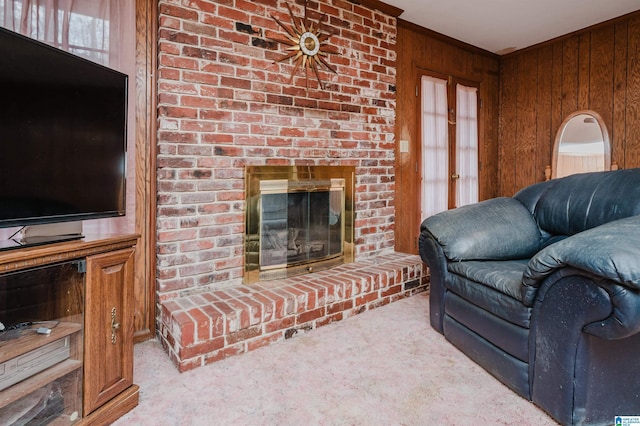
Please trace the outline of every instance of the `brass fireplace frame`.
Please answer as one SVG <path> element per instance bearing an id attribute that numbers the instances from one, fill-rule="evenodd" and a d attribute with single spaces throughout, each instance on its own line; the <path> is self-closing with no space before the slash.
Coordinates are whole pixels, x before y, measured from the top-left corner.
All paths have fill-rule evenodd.
<path id="1" fill-rule="evenodd" d="M 248 284 L 264 280 L 280 279 L 330 268 L 345 263 L 354 262 L 354 205 L 355 167 L 351 166 L 246 166 L 245 171 L 245 200 L 246 204 L 245 215 L 245 263 L 244 283 Z M 340 181 L 344 181 L 344 204 L 342 213 L 343 241 L 341 254 L 298 264 L 289 264 L 282 268 L 260 268 L 260 223 L 259 200 L 264 188 L 287 188 L 286 192 L 306 191 L 310 189 L 329 190 L 331 186 L 336 186 Z"/>

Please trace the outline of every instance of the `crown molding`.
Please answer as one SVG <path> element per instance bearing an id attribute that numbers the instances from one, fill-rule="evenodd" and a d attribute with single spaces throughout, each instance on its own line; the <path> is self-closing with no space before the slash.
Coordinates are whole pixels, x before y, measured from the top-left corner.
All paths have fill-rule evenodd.
<path id="1" fill-rule="evenodd" d="M 349 0 L 353 3 L 357 4 L 381 11 L 382 12 L 395 18 L 398 18 L 404 11 L 404 10 L 381 1 L 377 0 Z"/>

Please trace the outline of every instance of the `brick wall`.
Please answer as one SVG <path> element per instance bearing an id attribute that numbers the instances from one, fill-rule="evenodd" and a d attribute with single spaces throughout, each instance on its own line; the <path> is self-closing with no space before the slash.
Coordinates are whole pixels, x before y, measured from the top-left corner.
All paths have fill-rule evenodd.
<path id="1" fill-rule="evenodd" d="M 243 274 L 244 202 L 244 166 L 281 164 L 348 165 L 356 167 L 356 217 L 355 224 L 356 260 L 394 251 L 394 197 L 395 53 L 396 22 L 393 17 L 345 0 L 309 1 L 309 17 L 317 22 L 320 13 L 327 13 L 324 27 L 335 32 L 328 42 L 340 52 L 327 59 L 337 70 L 337 75 L 322 69 L 320 75 L 326 86 L 322 91 L 312 75 L 307 90 L 303 72 L 299 70 L 292 84 L 287 83 L 294 65 L 290 62 L 272 63 L 284 53 L 284 45 L 273 42 L 268 37 L 282 38 L 284 33 L 271 17 L 275 16 L 285 23 L 291 22 L 284 0 L 245 0 L 160 0 L 159 5 L 158 112 L 158 294 L 161 302 L 207 287 L 223 287 L 242 283 Z M 304 9 L 300 0 L 290 2 L 295 17 L 303 17 Z"/>

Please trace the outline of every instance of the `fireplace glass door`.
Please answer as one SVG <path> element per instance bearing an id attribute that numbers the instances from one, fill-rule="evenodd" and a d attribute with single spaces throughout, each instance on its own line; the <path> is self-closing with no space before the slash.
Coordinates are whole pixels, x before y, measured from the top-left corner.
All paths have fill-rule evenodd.
<path id="1" fill-rule="evenodd" d="M 263 270 L 283 267 L 331 257 L 343 254 L 343 189 L 334 190 L 302 191 L 267 194 L 261 195 L 260 268 Z M 330 186 L 328 182 L 317 186 L 323 187 Z"/>
<path id="2" fill-rule="evenodd" d="M 263 280 L 275 280 L 323 270 L 353 261 L 353 225 L 355 168 L 350 166 L 248 166 L 246 170 L 246 202 L 245 273 L 243 281 L 248 284 Z"/>

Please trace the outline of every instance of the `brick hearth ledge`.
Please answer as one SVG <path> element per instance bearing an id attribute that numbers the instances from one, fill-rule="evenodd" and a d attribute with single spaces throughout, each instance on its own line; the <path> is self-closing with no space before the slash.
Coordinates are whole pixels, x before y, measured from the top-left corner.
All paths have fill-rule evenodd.
<path id="1" fill-rule="evenodd" d="M 254 284 L 211 290 L 165 301 L 161 305 L 160 341 L 179 371 L 183 372 L 227 357 L 244 353 L 294 336 L 299 333 L 340 320 L 429 289 L 427 268 L 418 256 L 398 253 L 392 253 L 343 265 L 328 270 L 281 280 L 259 282 Z"/>

